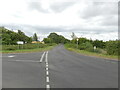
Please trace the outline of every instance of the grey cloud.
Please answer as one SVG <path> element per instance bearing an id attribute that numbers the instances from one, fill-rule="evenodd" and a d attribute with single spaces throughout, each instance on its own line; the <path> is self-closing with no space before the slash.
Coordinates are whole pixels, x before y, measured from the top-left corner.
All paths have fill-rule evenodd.
<path id="1" fill-rule="evenodd" d="M 54 32 L 59 32 L 63 33 L 63 36 L 67 37 L 70 35 L 66 35 L 65 32 L 67 33 L 71 33 L 74 32 L 80 35 L 84 35 L 83 36 L 87 35 L 91 35 L 91 39 L 93 35 L 107 34 L 112 32 L 114 32 L 112 33 L 117 32 L 117 30 L 111 29 L 112 30 L 105 28 L 103 30 L 102 26 L 101 28 L 93 28 L 83 27 L 75 28 L 77 27 L 72 27 L 68 29 L 66 28 L 68 27 L 62 26 L 57 27 L 43 26 L 39 26 L 25 25 L 10 24 L 8 25 L 3 25 L 6 27 L 10 28 L 14 30 L 14 29 L 17 30 L 19 29 L 23 31 L 23 33 L 24 31 L 26 35 L 31 36 L 35 33 L 37 33 L 39 35 L 44 35 L 46 37 L 49 33 Z M 80 37 L 79 35 L 78 37 Z"/>
<path id="2" fill-rule="evenodd" d="M 33 2 L 29 2 L 28 5 L 29 10 L 36 10 L 40 12 L 47 13 L 49 13 L 49 10 L 48 9 L 44 9 L 41 7 L 41 3 L 36 1 L 31 1 Z"/>
<path id="3" fill-rule="evenodd" d="M 114 2 L 94 2 L 92 3 L 87 3 L 87 7 L 86 8 L 82 13 L 83 14 L 80 13 L 79 15 L 83 18 L 87 19 L 97 17 L 95 16 L 108 15 L 117 15 L 118 10 L 117 12 L 117 10 L 118 4 Z"/>
<path id="4" fill-rule="evenodd" d="M 118 24 L 118 16 L 116 15 L 111 15 L 109 16 L 108 16 L 102 19 L 101 21 L 101 25 L 104 26 L 116 26 L 117 28 Z"/>
<path id="5" fill-rule="evenodd" d="M 18 30 L 18 29 L 22 30 L 26 32 L 27 31 L 33 33 L 34 32 L 41 33 L 45 33 L 46 34 L 50 32 L 71 32 L 86 33 L 92 33 L 90 32 L 94 33 L 95 32 L 96 33 L 98 32 L 101 33 L 113 32 L 117 31 L 113 29 L 101 28 L 103 27 L 95 28 L 90 28 L 86 26 L 87 27 L 82 26 L 77 28 L 76 27 L 72 27 L 68 29 L 66 28 L 68 27 L 62 26 L 57 27 L 43 26 L 39 26 L 25 25 L 10 24 L 4 24 L 6 25 L 1 25 L 9 28 L 10 28 L 14 30 Z"/>
<path id="6" fill-rule="evenodd" d="M 69 7 L 75 4 L 77 2 L 73 1 L 61 2 L 55 2 L 49 5 L 51 6 L 47 9 L 46 9 L 42 8 L 42 3 L 40 2 L 34 1 L 32 1 L 28 3 L 28 6 L 29 10 L 36 10 L 40 12 L 46 13 L 50 13 L 50 11 L 48 9 L 49 9 L 54 12 L 57 13 L 59 13 L 63 11 Z"/>
<path id="7" fill-rule="evenodd" d="M 55 3 L 54 3 L 50 5 L 50 9 L 56 13 L 59 13 L 63 11 L 69 7 L 70 7 L 76 3 L 77 2 L 72 1 L 74 2 L 67 1 L 69 2 L 61 2 L 57 3 L 59 2 Z"/>

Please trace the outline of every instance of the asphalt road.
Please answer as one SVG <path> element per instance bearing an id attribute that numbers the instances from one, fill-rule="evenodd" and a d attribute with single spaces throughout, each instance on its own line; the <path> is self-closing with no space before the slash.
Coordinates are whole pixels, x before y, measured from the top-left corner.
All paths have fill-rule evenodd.
<path id="1" fill-rule="evenodd" d="M 2 57 L 2 84 L 3 88 L 50 88 L 118 88 L 118 62 L 113 60 L 108 60 L 100 58 L 87 56 L 82 55 L 72 52 L 69 51 L 64 48 L 63 45 L 60 45 L 47 52 L 30 53 L 20 54 L 3 54 Z"/>

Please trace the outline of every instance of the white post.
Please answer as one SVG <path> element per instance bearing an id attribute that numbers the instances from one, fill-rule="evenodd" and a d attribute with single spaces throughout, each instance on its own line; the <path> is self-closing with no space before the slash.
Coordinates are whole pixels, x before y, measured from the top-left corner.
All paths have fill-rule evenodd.
<path id="1" fill-rule="evenodd" d="M 78 47 L 78 41 L 79 39 L 77 37 L 77 49 Z"/>
<path id="2" fill-rule="evenodd" d="M 96 50 L 96 46 L 94 46 L 94 52 Z"/>

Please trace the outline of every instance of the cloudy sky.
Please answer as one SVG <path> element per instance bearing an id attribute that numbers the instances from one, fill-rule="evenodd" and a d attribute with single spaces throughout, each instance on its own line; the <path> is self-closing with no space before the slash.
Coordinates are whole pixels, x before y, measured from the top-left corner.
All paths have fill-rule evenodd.
<path id="1" fill-rule="evenodd" d="M 4 26 L 9 29 L 11 29 L 15 31 L 19 29 L 23 31 L 26 35 L 31 36 L 36 32 L 40 39 L 41 40 L 49 35 L 49 33 L 54 32 L 65 37 L 69 39 L 71 39 L 71 35 L 73 31 L 75 33 L 77 37 L 85 37 L 89 39 L 92 38 L 93 40 L 97 39 L 106 41 L 107 40 L 114 40 L 118 38 L 118 0 L 0 0 L 0 26 Z"/>

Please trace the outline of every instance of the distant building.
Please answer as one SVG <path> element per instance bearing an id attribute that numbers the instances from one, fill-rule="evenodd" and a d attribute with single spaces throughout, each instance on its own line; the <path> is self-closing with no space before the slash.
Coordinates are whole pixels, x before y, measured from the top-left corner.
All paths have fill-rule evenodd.
<path id="1" fill-rule="evenodd" d="M 35 44 L 40 43 L 40 44 L 44 44 L 43 40 L 42 42 L 38 41 L 32 41 L 31 43 Z"/>

